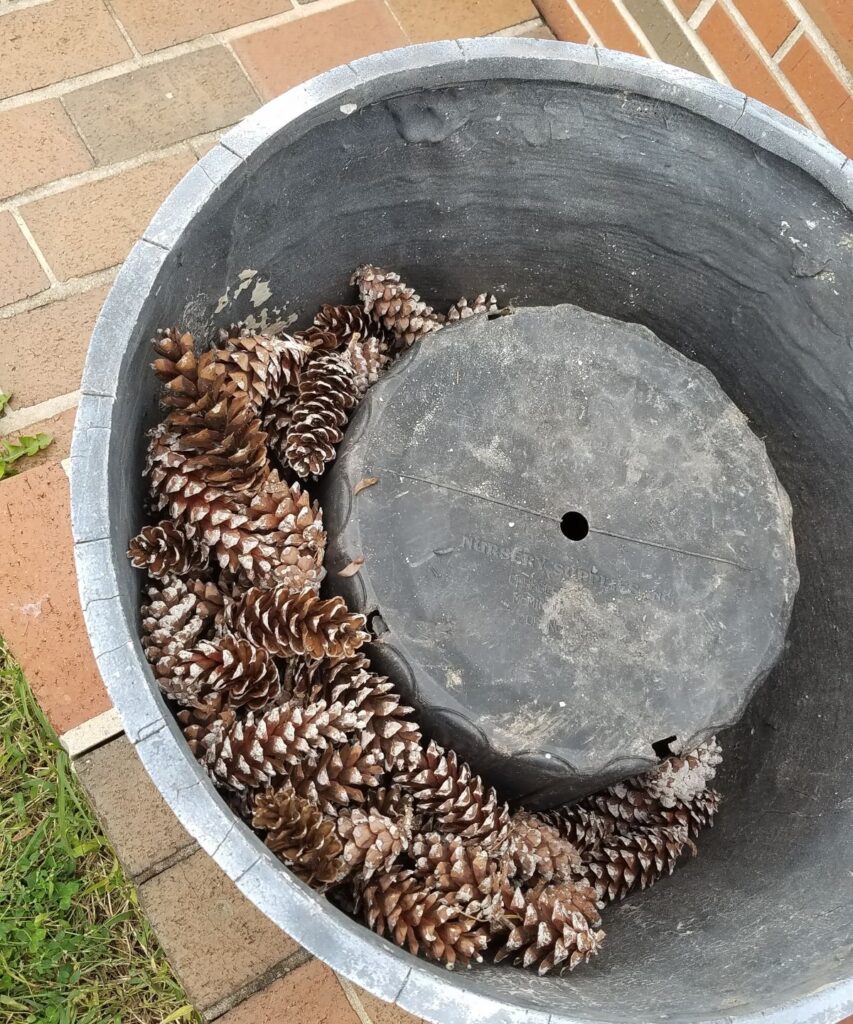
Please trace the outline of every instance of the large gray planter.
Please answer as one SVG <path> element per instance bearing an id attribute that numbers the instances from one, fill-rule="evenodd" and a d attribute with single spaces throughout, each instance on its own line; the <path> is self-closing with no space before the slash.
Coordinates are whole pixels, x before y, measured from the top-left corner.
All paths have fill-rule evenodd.
<path id="1" fill-rule="evenodd" d="M 98 320 L 88 357 L 72 455 L 73 528 L 83 609 L 100 670 L 143 762 L 183 825 L 257 906 L 316 955 L 368 990 L 432 1021 L 544 1024 L 629 1021 L 834 1023 L 851 1011 L 851 666 L 853 662 L 850 503 L 853 496 L 853 177 L 849 160 L 792 121 L 728 88 L 671 67 L 591 48 L 528 40 L 486 39 L 408 48 L 343 66 L 285 94 L 227 135 L 178 185 L 126 262 Z M 711 370 L 763 438 L 793 504 L 801 582 L 786 655 L 726 740 L 725 803 L 717 828 L 703 840 L 701 856 L 669 880 L 607 912 L 608 943 L 597 962 L 566 977 L 542 979 L 505 967 L 450 973 L 380 940 L 294 879 L 230 813 L 188 753 L 145 664 L 137 637 L 140 580 L 123 553 L 142 519 L 144 431 L 159 418 L 148 341 L 157 326 L 179 323 L 199 332 L 255 311 L 265 289 L 237 288 L 242 270 L 269 281 L 271 301 L 305 317 L 320 300 L 341 296 L 350 267 L 366 259 L 408 271 L 427 297 L 445 302 L 482 284 L 526 304 L 569 302 L 642 324 Z"/>

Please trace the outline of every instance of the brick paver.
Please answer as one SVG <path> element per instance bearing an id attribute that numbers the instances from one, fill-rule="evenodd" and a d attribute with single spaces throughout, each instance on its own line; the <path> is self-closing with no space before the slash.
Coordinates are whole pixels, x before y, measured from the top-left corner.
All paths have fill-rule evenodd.
<path id="1" fill-rule="evenodd" d="M 658 0 L 624 0 L 625 8 L 635 19 L 661 60 L 701 74 L 707 74 L 707 67 L 693 48 L 686 35 L 670 12 L 659 4 Z"/>
<path id="2" fill-rule="evenodd" d="M 83 275 L 121 263 L 167 194 L 195 162 L 195 155 L 187 145 L 180 153 L 148 163 L 120 174 L 65 191 L 22 207 L 21 214 L 57 277 L 62 280 Z"/>
<path id="3" fill-rule="evenodd" d="M 271 98 L 305 79 L 343 63 L 386 49 L 406 45 L 406 37 L 382 0 L 354 0 L 348 3 L 238 40 L 233 46 L 263 96 Z"/>
<path id="4" fill-rule="evenodd" d="M 39 433 L 48 433 L 53 439 L 50 446 L 26 459 L 26 472 L 49 463 L 58 463 L 69 457 L 76 410 L 76 406 L 55 415 L 28 425 L 24 430 L 15 432 L 31 435 Z M 4 420 L 0 417 L 0 435 L 4 434 Z"/>
<path id="5" fill-rule="evenodd" d="M 755 51 L 741 34 L 729 15 L 720 6 L 714 6 L 702 22 L 697 33 L 710 48 L 735 87 L 793 117 L 799 116 Z"/>
<path id="6" fill-rule="evenodd" d="M 81 757 L 74 763 L 79 778 L 127 874 L 135 880 L 143 879 L 153 873 L 166 862 L 197 850 L 196 844 L 180 824 L 158 791 L 126 737 L 122 736 Z"/>
<path id="7" fill-rule="evenodd" d="M 59 100 L 48 100 L 0 112 L 0 150 L 3 154 L 3 170 L 0 176 L 0 199 L 14 195 L 26 189 L 85 170 L 92 166 L 93 160 Z"/>
<path id="8" fill-rule="evenodd" d="M 136 46 L 141 52 L 146 53 L 215 32 L 291 10 L 293 6 L 289 0 L 185 0 L 179 3 L 172 0 L 112 0 L 112 9 L 121 21 Z"/>
<path id="9" fill-rule="evenodd" d="M 3 13 L 0 34 L 0 97 L 9 97 L 119 62 L 133 55 L 102 0 L 52 0 L 49 2 Z"/>
<path id="10" fill-rule="evenodd" d="M 220 1024 L 284 1024 L 287 1020 L 297 1024 L 361 1024 L 360 1019 L 349 1003 L 334 973 L 319 961 L 313 960 L 285 976 L 218 1019 Z"/>
<path id="11" fill-rule="evenodd" d="M 14 392 L 10 408 L 23 408 L 78 389 L 85 355 L 93 325 L 107 293 L 107 287 L 98 287 L 84 293 L 0 320 L 0 384 L 6 392 Z"/>
<path id="12" fill-rule="evenodd" d="M 539 11 L 546 20 L 553 34 L 562 41 L 566 41 L 584 43 L 588 42 L 589 34 L 572 9 L 565 0 L 537 0 L 537 6 Z"/>
<path id="13" fill-rule="evenodd" d="M 853 4 L 848 0 L 807 0 L 807 9 L 832 46 L 836 50 L 844 65 L 850 70 L 853 65 Z"/>
<path id="14" fill-rule="evenodd" d="M 646 55 L 637 38 L 620 13 L 615 16 L 610 0 L 579 0 L 578 7 L 582 11 L 603 44 L 608 47 L 638 54 Z"/>
<path id="15" fill-rule="evenodd" d="M 737 8 L 743 15 L 769 53 L 773 54 L 792 31 L 798 21 L 783 0 L 737 0 Z"/>
<path id="16" fill-rule="evenodd" d="M 419 42 L 488 34 L 537 17 L 537 11 L 530 0 L 433 0 L 429 4 L 419 0 L 391 0 L 392 8 L 413 42 Z"/>
<path id="17" fill-rule="evenodd" d="M 56 732 L 61 733 L 110 708 L 110 703 L 91 653 L 77 595 L 70 528 L 68 479 L 60 466 L 54 463 L 5 480 L 0 485 L 0 633 L 8 642 Z"/>
<path id="18" fill-rule="evenodd" d="M 11 213 L 0 213 L 0 306 L 10 303 L 37 293 L 50 284 L 29 244 L 21 232 Z"/>
<path id="19" fill-rule="evenodd" d="M 207 854 L 200 850 L 146 882 L 139 889 L 141 903 L 154 927 L 172 966 L 195 1006 L 203 1011 L 257 980 L 299 949 L 298 945 L 247 900 Z M 278 1014 L 287 1003 L 279 1003 Z"/>
<path id="20" fill-rule="evenodd" d="M 830 67 L 807 38 L 801 37 L 794 45 L 781 63 L 782 68 L 822 125 L 826 127 L 836 144 L 846 153 L 853 153 L 853 99 Z"/>
<path id="21" fill-rule="evenodd" d="M 421 1018 L 416 1017 L 399 1007 L 384 1002 L 370 995 L 364 991 L 358 988 L 357 993 L 360 1002 L 373 1024 L 424 1024 Z"/>
<path id="22" fill-rule="evenodd" d="M 193 136 L 232 124 L 256 108 L 259 101 L 250 83 L 231 54 L 222 46 L 211 47 L 95 84 L 69 94 L 65 99 L 65 105 L 99 164 L 128 159 L 149 150 L 165 147 Z"/>

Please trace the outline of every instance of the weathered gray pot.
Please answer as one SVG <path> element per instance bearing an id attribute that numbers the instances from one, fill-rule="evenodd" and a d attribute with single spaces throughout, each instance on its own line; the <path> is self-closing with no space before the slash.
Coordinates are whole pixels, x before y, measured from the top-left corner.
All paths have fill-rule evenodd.
<path id="1" fill-rule="evenodd" d="M 283 95 L 229 134 L 180 183 L 131 253 L 105 305 L 89 351 L 72 456 L 73 519 L 82 603 L 100 670 L 147 769 L 185 827 L 259 908 L 313 952 L 361 986 L 432 1021 L 555 1024 L 584 1021 L 835 1022 L 851 1011 L 851 713 L 853 533 L 848 522 L 853 488 L 853 223 L 851 162 L 792 121 L 713 81 L 634 57 L 543 41 L 492 39 L 408 48 L 344 66 Z M 274 303 L 306 316 L 320 300 L 341 296 L 350 267 L 364 259 L 401 268 L 438 304 L 484 284 L 524 304 L 567 302 L 645 324 L 673 346 L 707 365 L 763 438 L 793 505 L 801 583 L 785 657 L 727 739 L 724 809 L 700 856 L 671 879 L 607 912 L 607 947 L 595 963 L 564 978 L 539 978 L 506 967 L 449 973 L 379 939 L 296 881 L 230 813 L 189 755 L 145 664 L 137 637 L 140 579 L 124 558 L 127 541 L 142 521 L 144 431 L 159 417 L 147 341 L 157 326 L 179 322 L 197 331 L 256 312 L 268 279 Z M 235 297 L 241 270 L 259 273 Z"/>

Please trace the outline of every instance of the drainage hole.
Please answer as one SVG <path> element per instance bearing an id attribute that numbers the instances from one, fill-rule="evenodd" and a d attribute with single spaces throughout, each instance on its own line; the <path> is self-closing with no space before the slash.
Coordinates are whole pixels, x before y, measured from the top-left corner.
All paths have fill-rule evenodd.
<path id="1" fill-rule="evenodd" d="M 368 629 L 375 638 L 377 638 L 388 631 L 388 627 L 378 610 L 368 614 L 367 624 Z"/>
<path id="2" fill-rule="evenodd" d="M 573 510 L 565 513 L 562 518 L 560 526 L 562 534 L 571 541 L 581 541 L 589 534 L 589 525 L 587 519 L 582 513 Z"/>
<path id="3" fill-rule="evenodd" d="M 659 759 L 664 759 L 673 755 L 674 752 L 670 745 L 677 740 L 677 736 L 673 735 L 652 743 L 655 753 Z"/>

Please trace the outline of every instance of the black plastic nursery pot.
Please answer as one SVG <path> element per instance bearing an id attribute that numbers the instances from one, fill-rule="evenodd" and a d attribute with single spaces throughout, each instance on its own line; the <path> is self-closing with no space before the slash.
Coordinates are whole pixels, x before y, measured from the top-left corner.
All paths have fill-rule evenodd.
<path id="1" fill-rule="evenodd" d="M 274 100 L 225 137 L 179 184 L 130 255 L 105 304 L 89 350 L 72 455 L 72 507 L 81 597 L 98 665 L 137 751 L 175 814 L 250 900 L 306 947 L 354 982 L 426 1019 L 443 1023 L 564 1024 L 571 1022 L 823 1022 L 833 1024 L 853 1010 L 851 919 L 853 776 L 851 747 L 853 420 L 853 164 L 791 120 L 734 91 L 683 71 L 627 55 L 535 40 L 483 39 L 406 48 L 340 67 Z M 192 758 L 159 693 L 138 641 L 139 580 L 124 554 L 143 519 L 145 433 L 160 417 L 148 342 L 158 327 L 177 323 L 204 339 L 229 321 L 308 323 L 318 302 L 347 299 L 349 273 L 364 260 L 400 270 L 436 308 L 487 287 L 515 306 L 571 305 L 648 328 L 673 349 L 708 368 L 763 443 L 791 503 L 800 585 L 781 660 L 724 737 L 723 808 L 699 855 L 671 878 L 607 910 L 607 944 L 598 959 L 568 975 L 540 977 L 503 965 L 450 973 L 379 938 L 295 879 L 231 813 Z"/>

